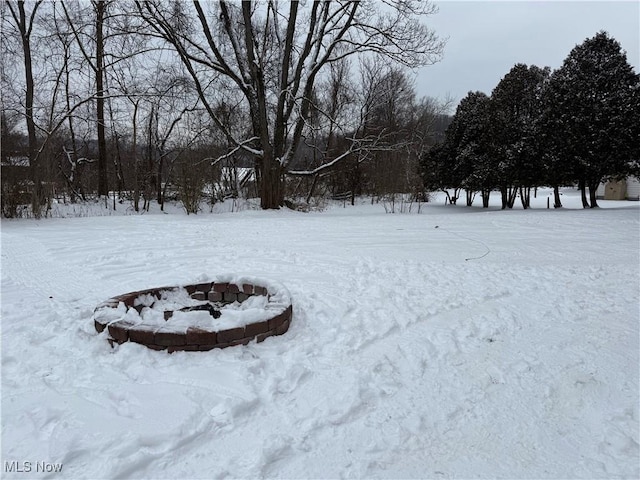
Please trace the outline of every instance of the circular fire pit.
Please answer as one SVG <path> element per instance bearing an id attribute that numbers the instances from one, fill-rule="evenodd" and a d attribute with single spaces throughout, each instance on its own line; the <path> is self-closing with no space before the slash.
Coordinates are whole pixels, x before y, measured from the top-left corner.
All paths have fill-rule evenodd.
<path id="1" fill-rule="evenodd" d="M 106 331 L 110 342 L 119 344 L 129 341 L 141 344 L 156 350 L 181 351 L 202 351 L 238 345 L 245 345 L 254 340 L 261 342 L 270 336 L 283 334 L 288 330 L 292 316 L 292 306 L 289 293 L 285 287 L 273 282 L 228 276 L 218 278 L 213 281 L 181 286 L 155 288 L 123 294 L 109 299 L 96 307 L 93 317 L 95 328 L 100 333 Z"/>

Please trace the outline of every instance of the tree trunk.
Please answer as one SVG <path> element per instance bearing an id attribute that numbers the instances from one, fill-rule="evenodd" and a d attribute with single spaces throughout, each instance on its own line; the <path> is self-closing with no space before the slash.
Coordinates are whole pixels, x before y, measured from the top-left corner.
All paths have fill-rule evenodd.
<path id="1" fill-rule="evenodd" d="M 583 208 L 590 208 L 590 205 L 587 199 L 586 194 L 586 182 L 584 179 L 580 179 L 582 180 L 579 180 L 579 188 L 581 192 L 581 197 Z"/>
<path id="2" fill-rule="evenodd" d="M 508 205 L 508 191 L 506 186 L 501 186 L 500 190 L 501 192 L 501 200 L 502 202 L 501 209 L 506 209 Z"/>
<path id="3" fill-rule="evenodd" d="M 521 201 L 524 210 L 530 208 L 530 202 L 531 188 L 529 187 L 523 188 L 525 187 L 520 187 L 519 189 Z"/>
<path id="4" fill-rule="evenodd" d="M 313 179 L 313 181 L 308 193 L 306 200 L 306 202 L 308 205 L 314 193 L 315 187 L 317 183 L 319 177 L 320 176 L 316 174 Z M 372 200 L 373 202 L 373 198 L 372 196 Z"/>
<path id="5" fill-rule="evenodd" d="M 596 195 L 598 186 L 600 182 L 596 181 L 597 182 L 589 182 L 588 186 L 589 190 L 590 200 L 590 208 L 598 208 L 597 199 Z"/>
<path id="6" fill-rule="evenodd" d="M 70 186 L 69 184 L 71 201 L 74 204 L 78 196 L 84 201 L 85 199 L 84 194 L 81 190 L 81 180 L 80 175 L 81 169 L 78 168 L 78 149 L 76 136 L 74 126 L 73 117 L 71 114 L 68 118 L 68 125 L 72 151 L 69 158 L 71 167 Z M 70 73 L 69 66 L 69 58 L 68 49 L 65 47 L 65 58 L 64 62 L 65 80 L 65 96 L 67 111 L 71 111 Z"/>
<path id="7" fill-rule="evenodd" d="M 466 190 L 466 205 L 470 207 L 471 206 L 472 206 L 475 196 L 476 192 L 475 192 L 471 190 Z"/>
<path id="8" fill-rule="evenodd" d="M 150 204 L 153 194 L 153 189 L 156 187 L 155 182 L 155 174 L 154 167 L 155 163 L 154 159 L 155 153 L 155 147 L 153 143 L 153 132 L 155 108 L 152 106 L 149 118 L 147 137 L 147 158 L 144 175 L 144 204 L 143 209 L 147 211 L 149 210 Z"/>
<path id="9" fill-rule="evenodd" d="M 487 189 L 482 189 L 481 192 L 482 201 L 483 205 L 483 208 L 487 208 L 489 207 L 489 203 L 491 190 Z"/>
<path id="10" fill-rule="evenodd" d="M 507 206 L 510 210 L 511 209 L 513 208 L 517 197 L 518 188 L 514 186 L 509 186 L 507 190 L 508 195 L 507 202 Z"/>
<path id="11" fill-rule="evenodd" d="M 562 205 L 559 191 L 559 187 L 558 185 L 554 185 L 554 208 L 562 208 Z"/>
<path id="12" fill-rule="evenodd" d="M 119 195 L 121 196 L 124 189 L 124 174 L 122 166 L 122 157 L 119 138 L 116 133 L 114 136 L 114 144 L 116 152 L 114 159 L 114 166 L 116 174 L 117 182 L 117 190 Z"/>
<path id="13" fill-rule="evenodd" d="M 98 196 L 108 196 L 107 161 L 107 155 L 105 125 L 104 106 L 104 39 L 103 30 L 104 18 L 106 7 L 104 0 L 96 0 L 95 4 L 96 14 L 96 103 L 97 123 L 98 157 Z"/>
<path id="14" fill-rule="evenodd" d="M 260 188 L 261 206 L 262 209 L 278 209 L 284 205 L 284 173 L 278 162 L 273 159 L 268 159 L 264 158 L 262 163 L 261 182 Z"/>
<path id="15" fill-rule="evenodd" d="M 160 152 L 158 161 L 156 182 L 157 188 L 157 201 L 160 206 L 163 212 L 164 202 L 162 184 L 163 171 L 164 167 L 164 157 L 163 152 Z"/>
<path id="16" fill-rule="evenodd" d="M 21 36 L 24 59 L 26 89 L 25 104 L 25 112 L 28 137 L 28 146 L 29 168 L 30 178 L 34 185 L 32 193 L 32 214 L 38 219 L 42 213 L 42 208 L 45 202 L 44 193 L 39 165 L 37 140 L 35 123 L 33 115 L 34 87 L 30 39 L 30 25 L 27 24 L 27 16 L 25 10 L 25 1 L 18 1 L 19 18 L 15 18 L 18 24 Z M 39 4 L 35 4 L 34 9 L 37 9 Z M 31 15 L 35 17 L 35 10 Z"/>
<path id="17" fill-rule="evenodd" d="M 137 213 L 139 210 L 140 188 L 140 181 L 139 168 L 137 156 L 137 122 L 138 102 L 135 102 L 134 105 L 132 127 L 133 130 L 132 135 L 132 157 L 134 169 L 134 191 L 133 193 L 134 209 Z"/>
<path id="18" fill-rule="evenodd" d="M 457 205 L 457 200 L 459 199 L 461 190 L 460 188 L 456 188 L 454 189 L 453 204 L 456 205 Z"/>

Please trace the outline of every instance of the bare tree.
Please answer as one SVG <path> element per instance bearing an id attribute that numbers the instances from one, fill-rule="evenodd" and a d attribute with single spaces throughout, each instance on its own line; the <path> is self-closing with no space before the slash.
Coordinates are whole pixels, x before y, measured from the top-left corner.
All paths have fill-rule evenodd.
<path id="1" fill-rule="evenodd" d="M 108 195 L 106 130 L 105 119 L 105 90 L 104 86 L 105 76 L 105 36 L 104 27 L 109 3 L 104 0 L 91 0 L 93 15 L 93 35 L 88 35 L 88 39 L 93 37 L 95 50 L 93 56 L 87 48 L 86 40 L 81 38 L 81 30 L 83 26 L 76 25 L 77 19 L 73 18 L 64 2 L 61 3 L 68 22 L 82 54 L 94 73 L 95 85 L 96 112 L 97 130 L 98 158 L 98 195 L 103 196 Z"/>
<path id="2" fill-rule="evenodd" d="M 58 4 L 52 3 L 47 14 L 41 16 L 41 22 L 38 26 L 41 33 L 39 52 L 42 59 L 40 63 L 49 72 L 41 85 L 48 83 L 50 87 L 49 115 L 44 128 L 40 129 L 41 135 L 46 135 L 59 128 L 60 134 L 64 139 L 62 150 L 63 155 L 58 152 L 57 169 L 64 179 L 72 202 L 79 198 L 86 200 L 82 181 L 82 174 L 85 166 L 95 162 L 80 153 L 78 131 L 83 132 L 86 140 L 87 129 L 82 129 L 79 125 L 77 115 L 65 113 L 73 111 L 74 105 L 81 96 L 77 90 L 79 86 L 78 75 L 83 69 L 82 61 L 74 47 L 74 40 L 65 19 L 60 15 Z M 62 117 L 64 123 L 56 128 Z"/>
<path id="3" fill-rule="evenodd" d="M 36 132 L 36 124 L 34 118 L 34 81 L 31 42 L 32 32 L 37 12 L 43 1 L 34 2 L 29 13 L 25 7 L 25 1 L 7 1 L 6 4 L 18 30 L 21 40 L 25 77 L 25 115 L 28 137 L 28 154 L 31 179 L 34 185 L 34 190 L 32 194 L 32 214 L 37 217 L 41 216 L 45 200 L 40 168 L 37 161 L 38 143 Z"/>
<path id="4" fill-rule="evenodd" d="M 87 8 L 82 8 L 82 3 L 73 10 L 70 2 L 60 2 L 67 22 L 80 53 L 93 75 L 95 107 L 95 131 L 97 136 L 98 158 L 98 195 L 104 196 L 109 193 L 108 169 L 109 157 L 107 149 L 107 109 L 113 112 L 112 98 L 128 96 L 130 92 L 108 92 L 109 79 L 114 76 L 114 69 L 122 63 L 129 62 L 139 54 L 150 51 L 138 34 L 139 26 L 132 21 L 130 13 L 126 9 L 127 4 L 106 0 L 92 0 Z M 116 175 L 120 174 L 121 167 L 116 161 Z M 117 137 L 118 133 L 112 128 L 113 134 Z M 119 184 L 124 181 L 120 177 Z M 116 142 L 116 149 L 120 147 Z"/>
<path id="5" fill-rule="evenodd" d="M 348 58 L 344 58 L 329 65 L 327 78 L 320 81 L 314 90 L 312 100 L 312 104 L 302 136 L 304 141 L 304 146 L 299 149 L 298 158 L 286 173 L 299 178 L 294 193 L 298 193 L 301 186 L 306 184 L 308 191 L 306 198 L 307 205 L 315 194 L 319 181 L 331 173 L 331 168 L 324 168 L 324 166 L 340 155 L 345 147 L 349 149 L 344 140 L 357 130 L 357 116 L 356 100 L 357 94 L 351 78 L 351 63 Z M 302 169 L 310 172 L 306 175 Z"/>
<path id="6" fill-rule="evenodd" d="M 74 193 L 77 185 L 76 176 L 79 166 L 83 161 L 76 156 L 76 147 L 66 151 L 61 140 L 65 126 L 68 122 L 68 134 L 75 139 L 74 114 L 92 100 L 92 95 L 84 98 L 71 92 L 71 72 L 72 54 L 69 41 L 63 29 L 57 23 L 56 4 L 37 2 L 31 3 L 31 14 L 27 15 L 24 2 L 3 3 L 3 55 L 6 54 L 7 30 L 11 25 L 11 20 L 7 21 L 6 11 L 10 12 L 15 31 L 10 29 L 10 34 L 20 39 L 24 67 L 19 70 L 25 75 L 24 88 L 13 88 L 3 73 L 3 111 L 5 107 L 4 96 L 14 97 L 7 103 L 23 104 L 28 143 L 27 154 L 29 161 L 30 178 L 33 186 L 31 204 L 33 216 L 42 216 L 44 207 L 49 205 L 56 184 L 56 172 L 60 171 L 66 179 L 68 188 Z M 66 165 L 68 159 L 71 171 L 62 169 L 62 165 Z"/>
<path id="7" fill-rule="evenodd" d="M 107 156 L 104 107 L 105 107 L 104 72 L 104 26 L 107 4 L 104 0 L 92 0 L 92 4 L 95 11 L 95 53 L 96 104 L 98 148 L 98 196 L 108 195 L 109 191 L 107 177 Z"/>
<path id="8" fill-rule="evenodd" d="M 255 156 L 262 208 L 279 208 L 284 203 L 284 177 L 300 144 L 307 120 L 314 105 L 313 89 L 331 64 L 351 56 L 374 53 L 405 66 L 414 67 L 430 64 L 439 58 L 444 44 L 420 20 L 436 11 L 432 3 L 403 0 L 388 0 L 381 9 L 373 2 L 340 1 L 326 2 L 259 2 L 245 1 L 239 4 L 224 1 L 204 5 L 195 0 L 190 8 L 179 2 L 169 4 L 159 0 L 136 1 L 140 15 L 147 21 L 150 32 L 172 46 L 192 78 L 202 102 L 213 122 L 227 137 L 229 144 Z M 216 77 L 221 77 L 232 83 L 241 92 L 250 114 L 252 130 L 248 138 L 235 136 L 216 112 L 212 100 Z M 362 139 L 354 138 L 351 149 L 362 147 Z"/>

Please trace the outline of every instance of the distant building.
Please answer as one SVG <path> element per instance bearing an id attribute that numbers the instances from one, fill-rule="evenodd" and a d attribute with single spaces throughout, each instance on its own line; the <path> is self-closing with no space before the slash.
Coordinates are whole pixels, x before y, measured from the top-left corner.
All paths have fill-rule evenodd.
<path id="1" fill-rule="evenodd" d="M 610 181 L 605 183 L 601 183 L 597 190 L 596 194 L 597 198 L 607 200 L 631 200 L 636 201 L 640 200 L 640 179 L 636 177 L 631 176 L 619 181 Z"/>

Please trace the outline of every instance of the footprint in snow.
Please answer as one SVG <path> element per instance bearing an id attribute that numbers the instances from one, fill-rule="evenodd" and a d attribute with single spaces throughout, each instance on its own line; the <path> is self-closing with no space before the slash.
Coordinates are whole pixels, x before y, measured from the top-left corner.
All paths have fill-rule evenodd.
<path id="1" fill-rule="evenodd" d="M 490 366 L 492 367 L 487 368 L 486 372 L 489 376 L 492 384 L 503 384 L 507 383 L 505 381 L 503 372 L 495 366 Z"/>

